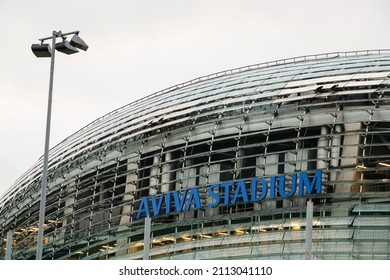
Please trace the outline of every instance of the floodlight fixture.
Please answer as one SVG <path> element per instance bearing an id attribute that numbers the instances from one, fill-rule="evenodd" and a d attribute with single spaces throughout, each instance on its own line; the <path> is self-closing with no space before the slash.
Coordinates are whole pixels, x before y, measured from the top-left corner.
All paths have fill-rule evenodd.
<path id="1" fill-rule="evenodd" d="M 68 55 L 72 54 L 77 53 L 80 51 L 69 43 L 69 41 L 63 40 L 64 41 L 55 44 L 55 49 L 60 52 L 64 53 Z"/>
<path id="2" fill-rule="evenodd" d="M 52 53 L 51 48 L 49 44 L 32 44 L 31 48 L 32 50 L 32 51 L 36 57 L 51 57 Z"/>
<path id="3" fill-rule="evenodd" d="M 82 50 L 85 51 L 87 50 L 89 46 L 77 35 L 79 34 L 74 34 L 70 41 L 70 45 L 72 45 L 72 46 Z"/>

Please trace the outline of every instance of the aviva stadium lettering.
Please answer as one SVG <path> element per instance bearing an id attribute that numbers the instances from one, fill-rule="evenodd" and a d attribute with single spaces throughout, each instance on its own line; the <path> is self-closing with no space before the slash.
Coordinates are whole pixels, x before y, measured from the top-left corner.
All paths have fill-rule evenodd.
<path id="1" fill-rule="evenodd" d="M 163 193 L 159 194 L 159 196 L 153 195 L 142 197 L 137 215 L 137 219 L 144 215 L 148 217 L 177 212 L 190 211 L 191 209 L 212 208 L 219 206 L 220 204 L 227 205 L 232 205 L 241 202 L 247 203 L 252 202 L 259 202 L 263 200 L 267 197 L 270 199 L 275 199 L 278 193 L 280 198 L 289 198 L 295 195 L 298 190 L 298 196 L 303 196 L 306 194 L 320 194 L 322 189 L 322 174 L 321 170 L 317 170 L 311 180 L 306 172 L 296 173 L 292 174 L 291 184 L 289 184 L 289 190 L 286 190 L 286 183 L 285 175 L 277 176 L 272 176 L 266 179 L 262 178 L 253 178 L 247 181 L 243 180 L 220 183 L 209 186 L 206 190 L 206 199 L 202 199 L 198 188 L 193 188 Z"/>

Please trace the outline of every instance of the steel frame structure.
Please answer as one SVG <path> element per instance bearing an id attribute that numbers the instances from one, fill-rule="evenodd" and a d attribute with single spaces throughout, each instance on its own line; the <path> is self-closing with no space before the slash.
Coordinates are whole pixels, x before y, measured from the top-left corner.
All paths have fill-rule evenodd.
<path id="1" fill-rule="evenodd" d="M 311 259 L 388 259 L 390 255 L 390 76 L 390 50 L 365 51 L 332 53 L 281 60 L 234 69 L 199 78 L 156 93 L 118 109 L 89 124 L 50 150 L 43 259 L 143 259 L 144 219 L 135 219 L 141 196 L 195 187 L 201 190 L 214 183 L 278 175 L 291 176 L 292 172 L 323 170 L 322 194 L 288 199 L 265 200 L 260 203 L 242 203 L 214 208 L 152 217 L 149 255 L 151 259 L 212 259 L 235 258 L 258 259 L 305 259 L 306 202 L 310 199 L 314 202 Z M 39 203 L 38 191 L 42 177 L 42 158 L 37 163 L 18 179 L 0 199 L 0 217 L 1 255 L 5 257 L 7 232 L 13 231 L 12 259 L 35 259 L 35 250 Z"/>

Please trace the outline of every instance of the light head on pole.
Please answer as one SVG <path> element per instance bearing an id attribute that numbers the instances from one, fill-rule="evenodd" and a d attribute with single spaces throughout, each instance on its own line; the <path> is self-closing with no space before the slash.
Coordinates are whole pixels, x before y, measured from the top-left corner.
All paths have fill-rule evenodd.
<path id="1" fill-rule="evenodd" d="M 69 43 L 70 42 L 65 40 L 61 42 L 55 44 L 55 49 L 60 52 L 64 53 L 68 55 L 73 54 L 79 52 L 77 48 L 74 47 Z"/>
<path id="2" fill-rule="evenodd" d="M 89 46 L 76 34 L 75 33 L 71 39 L 70 44 L 71 46 L 72 44 L 72 46 L 82 50 L 85 51 L 87 50 Z"/>
<path id="3" fill-rule="evenodd" d="M 51 57 L 52 52 L 51 48 L 49 44 L 32 44 L 31 48 L 32 50 L 32 51 L 36 57 Z"/>

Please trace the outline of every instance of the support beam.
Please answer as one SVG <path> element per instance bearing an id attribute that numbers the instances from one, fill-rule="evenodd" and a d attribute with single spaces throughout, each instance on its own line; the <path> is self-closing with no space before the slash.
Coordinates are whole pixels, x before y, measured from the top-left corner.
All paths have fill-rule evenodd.
<path id="1" fill-rule="evenodd" d="M 306 234 L 305 253 L 305 260 L 311 260 L 312 258 L 312 232 L 313 212 L 313 204 L 312 200 L 310 200 L 307 202 L 306 221 Z"/>
<path id="2" fill-rule="evenodd" d="M 150 217 L 146 217 L 145 219 L 144 232 L 144 245 L 143 256 L 143 260 L 149 260 L 150 258 L 149 253 L 150 253 L 151 229 L 151 219 Z"/>
<path id="3" fill-rule="evenodd" d="M 12 258 L 12 248 L 13 238 L 13 234 L 12 230 L 9 230 L 7 233 L 6 251 L 5 260 L 11 260 Z"/>

